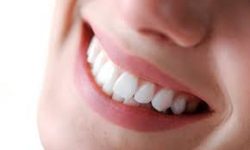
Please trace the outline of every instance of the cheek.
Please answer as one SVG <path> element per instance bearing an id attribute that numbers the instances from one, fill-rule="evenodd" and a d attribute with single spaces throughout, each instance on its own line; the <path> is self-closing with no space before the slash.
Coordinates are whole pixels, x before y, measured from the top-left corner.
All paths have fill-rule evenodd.
<path id="1" fill-rule="evenodd" d="M 217 72 L 218 78 L 219 81 L 224 90 L 224 94 L 228 97 L 227 99 L 231 104 L 233 109 L 237 111 L 244 111 L 248 110 L 245 106 L 249 106 L 250 98 L 249 100 L 250 94 L 250 83 L 249 85 L 250 79 L 250 58 L 249 60 L 250 55 L 250 51 L 247 47 L 248 44 L 247 41 L 244 44 L 244 38 L 243 40 L 227 42 L 221 42 L 214 53 L 214 57 L 216 61 L 215 67 Z M 233 42 L 236 45 L 232 45 Z"/>
<path id="2" fill-rule="evenodd" d="M 79 149 L 80 146 L 82 150 L 83 149 L 97 149 L 97 148 L 101 149 L 100 144 L 102 140 L 105 144 L 105 139 L 102 135 L 98 130 L 97 126 L 102 126 L 101 123 L 96 123 L 98 119 L 94 114 L 90 112 L 89 108 L 83 103 L 84 99 L 83 99 L 72 90 L 71 84 L 67 82 L 68 78 L 63 75 L 68 73 L 61 70 L 53 72 L 57 78 L 50 77 L 51 80 L 46 80 L 50 84 L 44 88 L 44 92 L 40 102 L 39 111 L 39 118 L 38 122 L 40 135 L 42 142 L 46 149 L 59 149 L 63 150 L 72 149 Z M 60 75 L 56 73 L 56 72 L 60 72 Z M 64 80 L 64 83 L 60 82 Z"/>
<path id="3" fill-rule="evenodd" d="M 245 143 L 249 141 L 249 133 L 250 135 L 249 129 L 250 121 L 249 117 L 250 109 L 249 110 L 250 102 L 250 69 L 250 51 L 247 47 L 248 43 L 244 43 L 242 39 L 237 45 L 232 45 L 232 43 L 238 43 L 236 42 L 230 42 L 220 43 L 220 48 L 217 48 L 213 55 L 216 59 L 216 63 L 215 67 L 217 72 L 219 82 L 221 86 L 224 90 L 224 95 L 226 95 L 226 99 L 227 103 L 231 106 L 228 112 L 228 116 L 225 120 L 225 125 L 220 131 L 220 135 L 224 135 L 223 137 L 223 141 L 231 141 L 224 145 L 232 145 L 234 142 L 234 146 L 240 143 L 243 145 L 249 145 Z"/>

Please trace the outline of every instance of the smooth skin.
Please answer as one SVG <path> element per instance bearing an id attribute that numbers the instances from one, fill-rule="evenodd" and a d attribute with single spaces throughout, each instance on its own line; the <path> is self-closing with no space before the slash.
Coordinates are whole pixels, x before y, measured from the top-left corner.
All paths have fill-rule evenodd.
<path id="1" fill-rule="evenodd" d="M 57 4 L 54 26 L 51 41 L 50 53 L 44 86 L 39 107 L 39 129 L 42 142 L 46 150 L 137 150 L 164 150 L 168 149 L 175 150 L 189 149 L 216 150 L 250 150 L 250 108 L 250 58 L 250 0 L 244 0 L 83 0 L 79 1 L 73 0 L 60 0 Z M 84 97 L 75 84 L 75 61 L 77 57 L 82 36 L 82 24 L 85 19 L 93 23 L 99 28 L 109 33 L 120 41 L 129 53 L 137 57 L 142 58 L 194 89 L 202 95 L 206 95 L 206 100 L 212 102 L 214 111 L 213 117 L 178 129 L 151 133 L 144 133 L 123 128 L 110 122 L 93 111 L 84 101 Z"/>

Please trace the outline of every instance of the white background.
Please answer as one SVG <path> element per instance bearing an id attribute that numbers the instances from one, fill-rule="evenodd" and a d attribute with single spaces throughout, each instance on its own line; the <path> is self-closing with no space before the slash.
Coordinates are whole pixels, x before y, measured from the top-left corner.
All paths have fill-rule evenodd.
<path id="1" fill-rule="evenodd" d="M 0 0 L 0 150 L 42 150 L 38 135 L 36 118 L 37 112 L 37 106 L 45 69 L 48 50 L 49 35 L 55 0 Z"/>

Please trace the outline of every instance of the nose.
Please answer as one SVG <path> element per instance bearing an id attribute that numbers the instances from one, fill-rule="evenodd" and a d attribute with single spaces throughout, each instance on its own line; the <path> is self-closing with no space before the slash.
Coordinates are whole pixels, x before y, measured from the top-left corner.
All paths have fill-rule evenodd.
<path id="1" fill-rule="evenodd" d="M 194 46 L 198 44 L 205 39 L 209 32 L 211 21 L 210 4 L 210 0 L 120 0 L 120 8 L 121 14 L 127 24 L 137 31 L 143 34 L 156 36 L 163 37 L 172 41 L 176 44 L 183 47 L 190 47 Z"/>

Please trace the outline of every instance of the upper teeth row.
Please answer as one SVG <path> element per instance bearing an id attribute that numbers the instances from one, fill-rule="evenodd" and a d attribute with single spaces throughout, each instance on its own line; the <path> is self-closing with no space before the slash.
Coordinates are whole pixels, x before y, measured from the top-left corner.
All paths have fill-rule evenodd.
<path id="1" fill-rule="evenodd" d="M 147 104 L 151 103 L 152 107 L 158 111 L 163 112 L 170 108 L 174 114 L 180 114 L 186 111 L 195 111 L 196 107 L 197 107 L 198 103 L 197 101 L 193 101 L 187 102 L 189 96 L 182 94 L 178 94 L 174 91 L 169 89 L 163 88 L 159 88 L 159 90 L 156 90 L 156 85 L 148 81 L 143 81 L 136 76 L 128 72 L 122 70 L 117 66 L 108 58 L 100 44 L 98 40 L 94 37 L 91 42 L 88 49 L 87 54 L 87 60 L 90 64 L 92 68 L 92 72 L 98 85 L 100 85 L 105 93 L 111 96 L 114 100 L 122 102 L 126 104 L 136 105 L 141 104 Z"/>

